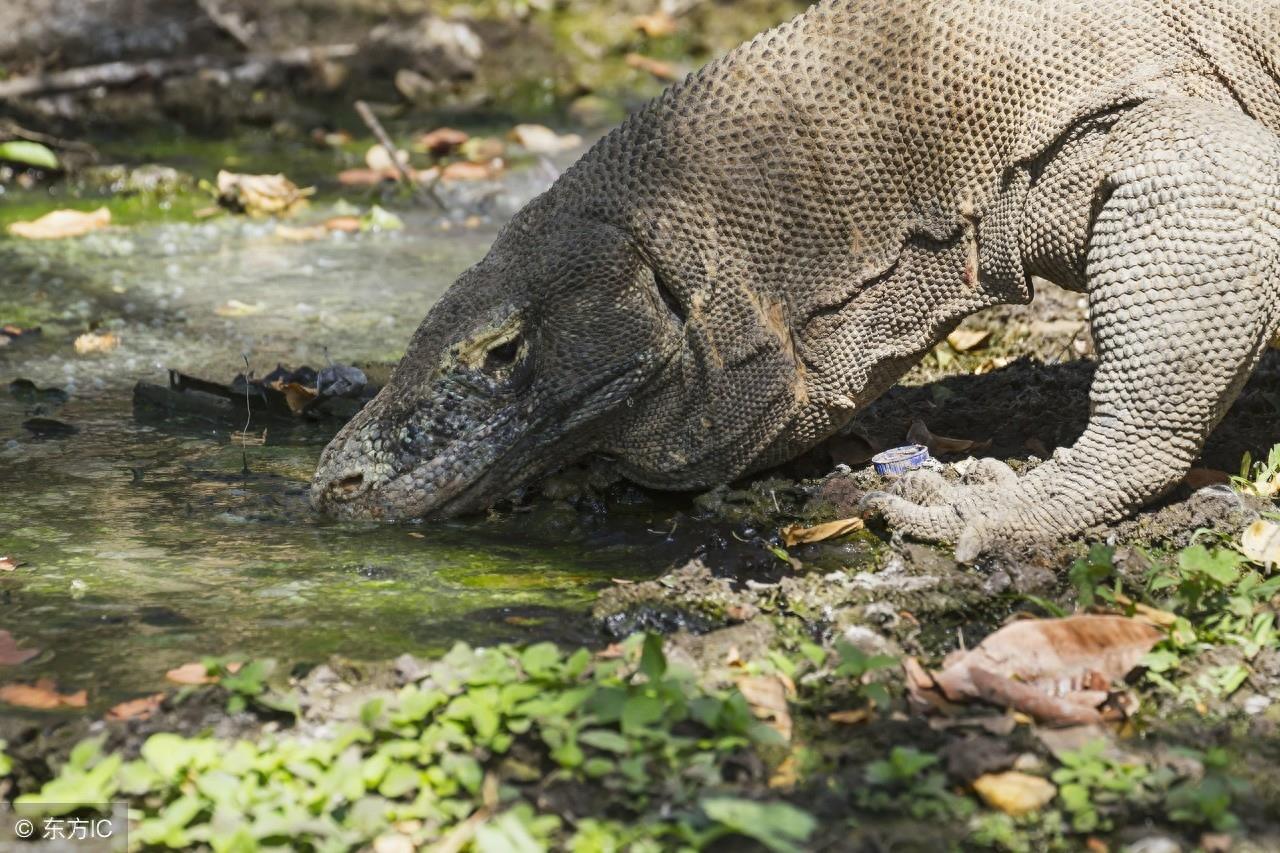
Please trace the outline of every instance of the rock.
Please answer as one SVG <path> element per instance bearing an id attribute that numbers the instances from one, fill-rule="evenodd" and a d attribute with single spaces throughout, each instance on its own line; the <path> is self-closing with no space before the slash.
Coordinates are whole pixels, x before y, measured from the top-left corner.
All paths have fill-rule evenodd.
<path id="1" fill-rule="evenodd" d="M 406 71 L 415 73 L 427 81 L 452 82 L 468 80 L 474 77 L 484 52 L 483 42 L 468 23 L 457 21 L 448 21 L 432 15 L 425 15 L 407 24 L 393 21 L 377 26 L 369 33 L 362 54 L 366 63 L 390 76 Z M 420 82 L 414 77 L 414 86 Z"/>

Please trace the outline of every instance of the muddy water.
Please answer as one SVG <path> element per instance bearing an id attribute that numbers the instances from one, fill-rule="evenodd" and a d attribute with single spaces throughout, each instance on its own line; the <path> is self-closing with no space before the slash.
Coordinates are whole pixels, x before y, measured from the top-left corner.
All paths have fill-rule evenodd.
<path id="1" fill-rule="evenodd" d="M 4 681 L 52 675 L 64 689 L 86 687 L 97 706 L 159 685 L 167 669 L 202 656 L 237 653 L 300 662 L 338 655 L 367 659 L 434 650 L 461 638 L 476 642 L 549 636 L 573 641 L 589 630 L 583 612 L 594 590 L 615 577 L 644 577 L 671 557 L 653 550 L 653 521 L 640 514 L 597 526 L 571 512 L 401 526 L 338 524 L 313 517 L 306 502 L 307 477 L 334 427 L 270 428 L 265 447 L 235 445 L 231 426 L 135 412 L 131 392 L 138 379 L 162 384 L 170 366 L 227 382 L 248 363 L 262 376 L 278 363 L 323 365 L 325 358 L 362 364 L 394 360 L 427 309 L 459 272 L 481 255 L 495 233 L 491 227 L 442 229 L 434 216 L 410 214 L 406 230 L 291 244 L 275 234 L 273 225 L 238 220 L 141 226 L 54 244 L 0 242 L 0 320 L 44 327 L 42 338 L 0 347 L 0 552 L 28 564 L 0 575 L 0 626 L 40 656 L 0 672 Z M 118 335 L 121 345 L 107 354 L 76 355 L 71 341 L 92 324 Z M 16 399 L 4 386 L 19 376 L 68 393 L 66 404 Z M 55 418 L 79 430 L 70 437 L 36 437 L 22 425 L 33 416 Z"/>

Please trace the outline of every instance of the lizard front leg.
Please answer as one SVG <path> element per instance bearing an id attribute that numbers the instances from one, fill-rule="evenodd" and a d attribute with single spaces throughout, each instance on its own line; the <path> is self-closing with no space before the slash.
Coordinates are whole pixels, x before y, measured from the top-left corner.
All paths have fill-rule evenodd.
<path id="1" fill-rule="evenodd" d="M 931 540 L 955 542 L 958 559 L 969 561 L 994 545 L 1059 540 L 1099 523 L 1119 519 L 1169 490 L 1181 479 L 1247 379 L 1273 332 L 1280 270 L 1280 143 L 1271 132 L 1239 113 L 1181 98 L 1139 105 L 1112 129 L 1106 148 L 1106 175 L 1088 244 L 1086 264 L 1091 322 L 1100 362 L 1091 391 L 1091 418 L 1075 446 L 1010 485 L 926 490 L 922 503 L 882 492 L 868 496 L 865 504 L 903 532 Z"/>

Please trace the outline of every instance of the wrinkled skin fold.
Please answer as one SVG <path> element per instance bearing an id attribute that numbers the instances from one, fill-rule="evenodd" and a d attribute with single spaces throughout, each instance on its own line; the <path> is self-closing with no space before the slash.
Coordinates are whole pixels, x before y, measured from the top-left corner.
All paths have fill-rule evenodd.
<path id="1" fill-rule="evenodd" d="M 779 463 L 822 441 L 895 381 L 966 316 L 990 305 L 1030 300 L 1033 275 L 1087 294 L 1099 360 L 1088 427 L 1076 445 L 1024 478 L 990 465 L 982 481 L 955 485 L 921 474 L 869 499 L 866 507 L 913 536 L 955 543 L 966 560 L 996 545 L 1059 539 L 1134 511 L 1178 483 L 1229 406 L 1280 322 L 1280 41 L 1280 0 L 975 0 L 969 3 L 826 0 L 677 85 L 604 139 L 506 227 L 484 260 L 462 276 L 423 322 L 388 386 L 325 450 L 312 485 L 316 507 L 339 516 L 391 519 L 482 510 L 545 472 L 592 454 L 608 454 L 624 475 L 646 486 L 686 490 L 709 487 Z"/>

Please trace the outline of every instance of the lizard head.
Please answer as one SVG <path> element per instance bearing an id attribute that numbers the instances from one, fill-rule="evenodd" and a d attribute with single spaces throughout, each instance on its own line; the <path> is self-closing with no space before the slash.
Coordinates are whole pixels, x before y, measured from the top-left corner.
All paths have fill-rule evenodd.
<path id="1" fill-rule="evenodd" d="M 595 451 L 607 450 L 611 437 L 632 427 L 647 387 L 667 369 L 682 346 L 680 322 L 647 263 L 621 230 L 586 219 L 538 212 L 536 202 L 504 229 L 486 257 L 457 280 L 422 322 L 386 387 L 326 447 L 313 479 L 312 501 L 319 510 L 338 516 L 392 519 L 458 514 L 486 508 L 537 476 Z"/>

